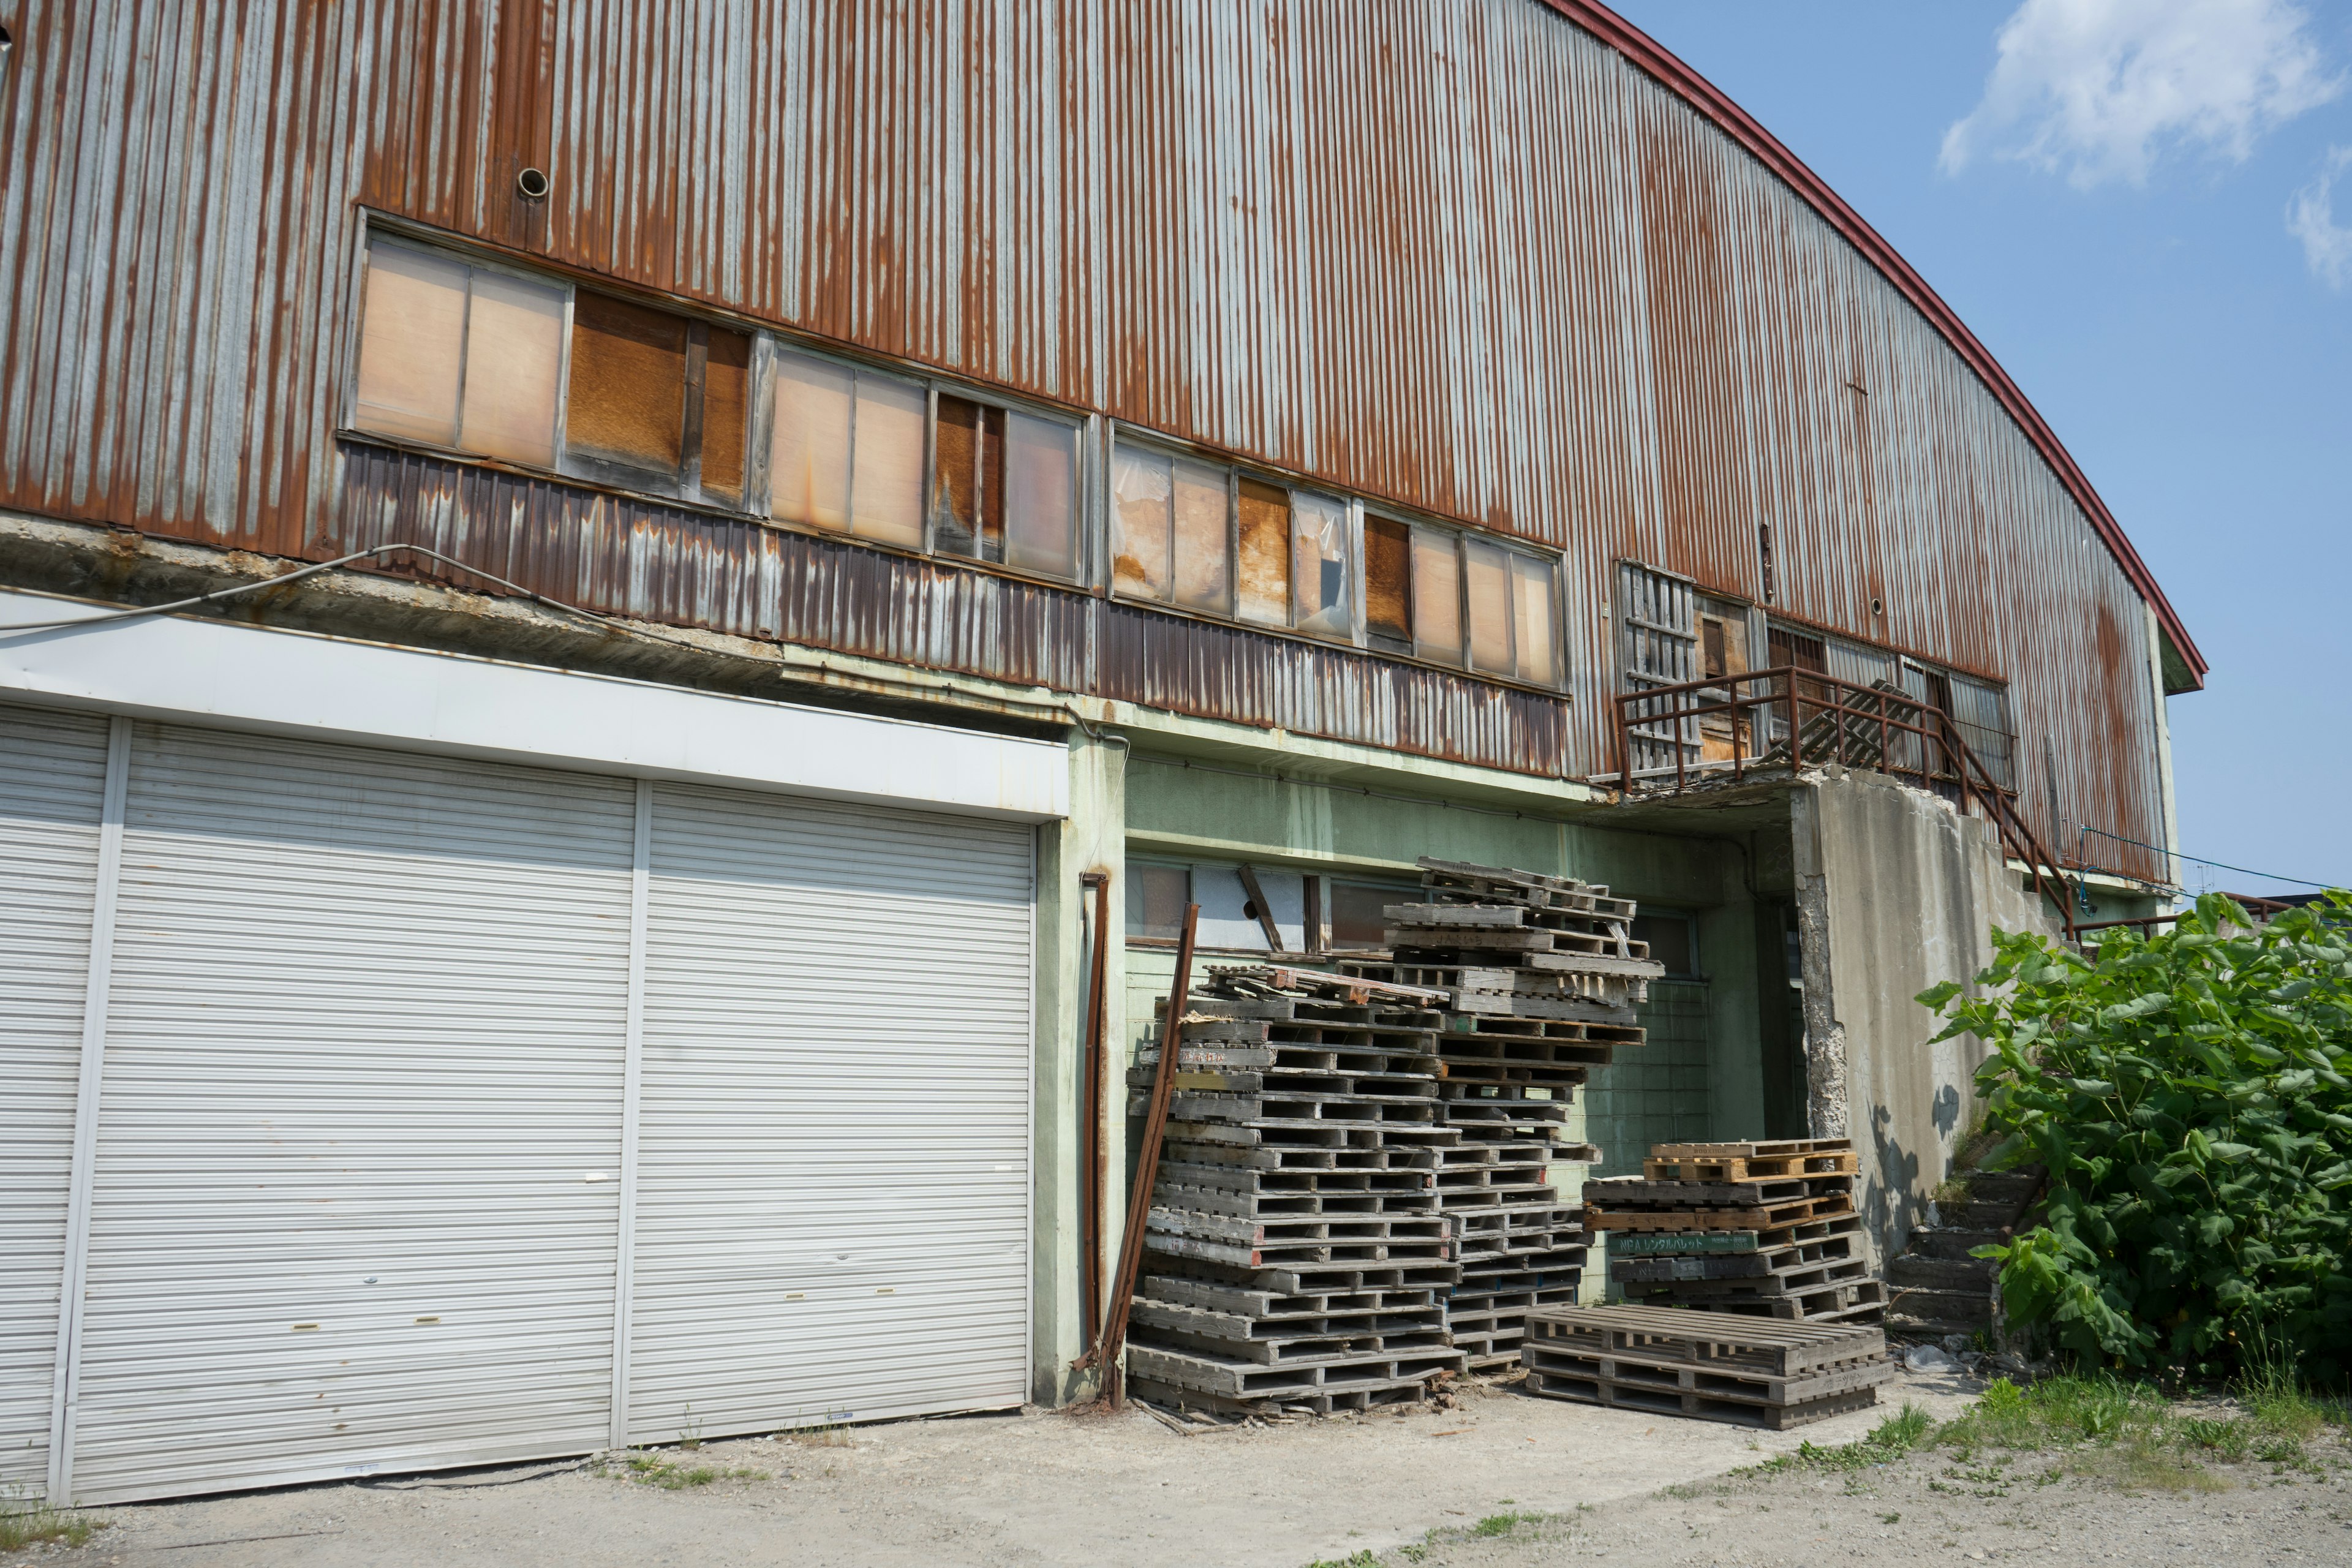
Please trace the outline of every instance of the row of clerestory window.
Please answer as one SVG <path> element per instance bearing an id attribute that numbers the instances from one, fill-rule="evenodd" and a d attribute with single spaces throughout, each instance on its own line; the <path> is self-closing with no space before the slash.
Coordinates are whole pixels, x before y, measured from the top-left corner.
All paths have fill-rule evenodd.
<path id="1" fill-rule="evenodd" d="M 807 352 L 792 342 L 380 233 L 368 244 L 359 354 L 348 414 L 351 428 L 919 552 L 975 560 L 1076 584 L 1087 575 L 1080 520 L 1085 426 L 1077 419 L 942 382 Z M 1109 439 L 1108 585 L 1115 595 L 1549 687 L 1562 679 L 1558 558 L 1470 531 L 1384 515 L 1364 504 L 1119 427 Z"/>

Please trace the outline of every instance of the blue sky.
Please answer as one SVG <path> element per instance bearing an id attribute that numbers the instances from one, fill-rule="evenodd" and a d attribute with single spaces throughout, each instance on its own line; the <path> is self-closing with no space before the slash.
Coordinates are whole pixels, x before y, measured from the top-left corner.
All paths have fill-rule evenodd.
<path id="1" fill-rule="evenodd" d="M 1721 87 L 1828 181 L 1948 300 L 2039 407 L 2134 540 L 2213 667 L 2206 689 L 2170 701 L 2182 851 L 2265 872 L 2352 885 L 2352 4 L 2343 0 L 1938 0 L 1937 5 L 1782 0 L 1615 0 L 1615 8 Z M 2189 867 L 2190 882 L 2247 891 L 2296 890 L 2262 877 Z"/>

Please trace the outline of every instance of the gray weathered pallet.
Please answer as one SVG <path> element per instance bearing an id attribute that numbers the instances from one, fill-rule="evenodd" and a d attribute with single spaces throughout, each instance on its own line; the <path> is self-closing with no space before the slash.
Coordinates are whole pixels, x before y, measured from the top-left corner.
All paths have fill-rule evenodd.
<path id="1" fill-rule="evenodd" d="M 1885 1335 L 1876 1330 L 1829 1326 L 1675 1308 L 1628 1305 L 1547 1308 L 1528 1314 L 1530 1340 L 1558 1351 L 1658 1365 L 1701 1364 L 1718 1371 L 1789 1378 L 1818 1368 L 1885 1355 Z"/>
<path id="2" fill-rule="evenodd" d="M 1230 1283 L 1288 1296 L 1332 1295 L 1378 1289 L 1454 1289 L 1463 1279 L 1460 1266 L 1449 1260 L 1400 1259 L 1370 1264 L 1352 1260 L 1321 1263 L 1284 1258 L 1278 1264 L 1252 1267 L 1172 1253 L 1157 1246 L 1157 1238 L 1146 1237 L 1147 1267 L 1156 1273 Z"/>
<path id="3" fill-rule="evenodd" d="M 1592 1179 L 1586 1184 L 1586 1201 L 1610 1208 L 1703 1208 L 1757 1206 L 1810 1197 L 1851 1194 L 1854 1177 L 1848 1175 L 1730 1182 L 1695 1182 L 1625 1176 Z"/>
<path id="4" fill-rule="evenodd" d="M 1197 1410 L 1229 1415 L 1265 1415 L 1291 1412 L 1327 1415 L 1416 1404 L 1427 1398 L 1428 1377 L 1409 1377 L 1343 1390 L 1259 1399 L 1230 1398 L 1141 1377 L 1130 1377 L 1127 1385 L 1129 1394 L 1150 1404 L 1175 1410 Z"/>
<path id="5" fill-rule="evenodd" d="M 1621 1265 L 1612 1264 L 1612 1279 L 1620 1285 L 1628 1300 L 1711 1305 L 1719 1300 L 1759 1300 L 1804 1295 L 1835 1285 L 1858 1282 L 1869 1278 L 1867 1259 L 1858 1258 L 1816 1263 L 1758 1276 L 1739 1277 L 1689 1277 L 1661 1279 L 1641 1278 Z M 1840 1306 L 1858 1304 L 1851 1300 L 1836 1303 Z"/>
<path id="6" fill-rule="evenodd" d="M 1444 1307 L 1447 1292 L 1433 1287 L 1331 1292 L 1313 1295 L 1292 1295 L 1230 1282 L 1156 1272 L 1145 1276 L 1138 1287 L 1137 1300 L 1148 1299 L 1270 1321 L 1318 1318 L 1335 1312 L 1400 1311 Z"/>
<path id="7" fill-rule="evenodd" d="M 1693 1255 L 1611 1256 L 1612 1277 L 1629 1282 L 1751 1279 L 1796 1273 L 1831 1264 L 1864 1262 L 1859 1235 L 1851 1233 L 1820 1240 L 1754 1251 Z"/>
<path id="8" fill-rule="evenodd" d="M 1783 1430 L 1876 1405 L 1876 1386 L 1847 1391 L 1797 1404 L 1758 1403 L 1696 1392 L 1622 1384 L 1574 1374 L 1549 1373 L 1529 1368 L 1522 1386 L 1531 1394 L 1610 1407 L 1713 1420 L 1771 1430 Z"/>
<path id="9" fill-rule="evenodd" d="M 1738 1316 L 1750 1322 L 1769 1321 L 1792 1324 L 1880 1324 L 1886 1300 L 1885 1282 L 1872 1277 L 1838 1284 L 1815 1287 L 1781 1296 L 1759 1299 L 1728 1298 L 1694 1293 L 1668 1294 L 1688 1289 L 1680 1286 L 1628 1287 L 1661 1293 L 1643 1305 L 1669 1304 L 1672 1310 L 1695 1310 L 1713 1315 Z"/>
<path id="10" fill-rule="evenodd" d="M 1462 1369 L 1464 1359 L 1459 1352 L 1448 1349 L 1358 1357 L 1341 1353 L 1276 1367 L 1132 1343 L 1126 1352 L 1130 1375 L 1228 1397 L 1284 1398 L 1392 1385 L 1402 1380 L 1421 1379 Z"/>

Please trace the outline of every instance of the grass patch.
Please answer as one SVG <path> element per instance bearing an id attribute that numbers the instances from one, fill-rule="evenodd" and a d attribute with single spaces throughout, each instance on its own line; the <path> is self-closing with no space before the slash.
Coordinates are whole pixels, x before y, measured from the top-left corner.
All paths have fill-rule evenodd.
<path id="1" fill-rule="evenodd" d="M 1378 1560 L 1372 1551 L 1361 1550 L 1344 1559 L 1318 1560 L 1307 1565 L 1307 1568 L 1378 1568 Z"/>
<path id="2" fill-rule="evenodd" d="M 1467 1532 L 1473 1537 L 1486 1538 L 1507 1536 L 1523 1525 L 1542 1523 L 1547 1516 L 1538 1512 L 1510 1511 L 1490 1516 L 1476 1522 Z"/>
<path id="3" fill-rule="evenodd" d="M 106 1521 L 74 1510 L 55 1509 L 46 1503 L 21 1496 L 0 1497 L 0 1552 L 12 1552 L 35 1544 L 54 1543 L 75 1548 L 86 1543 L 100 1530 L 105 1527 Z"/>
<path id="4" fill-rule="evenodd" d="M 1935 1429 L 1934 1420 L 1924 1408 L 1906 1403 L 1898 1413 L 1885 1419 L 1864 1437 L 1844 1445 L 1822 1446 L 1806 1439 L 1794 1453 L 1779 1455 L 1750 1469 L 1748 1473 L 1769 1474 L 1795 1469 L 1853 1471 L 1895 1461 L 1926 1441 Z"/>
<path id="5" fill-rule="evenodd" d="M 698 1488 L 724 1479 L 767 1479 L 766 1473 L 750 1468 L 682 1465 L 648 1453 L 632 1453 L 624 1461 L 631 1478 L 642 1483 L 673 1490 Z"/>

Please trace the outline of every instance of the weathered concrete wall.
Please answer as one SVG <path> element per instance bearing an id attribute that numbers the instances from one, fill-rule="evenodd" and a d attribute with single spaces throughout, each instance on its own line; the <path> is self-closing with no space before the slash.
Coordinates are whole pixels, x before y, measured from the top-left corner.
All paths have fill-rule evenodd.
<path id="1" fill-rule="evenodd" d="M 1977 1111 L 1972 1075 L 1987 1053 L 1969 1038 L 1930 1044 L 1941 1023 L 1914 999 L 1919 992 L 1948 979 L 1969 983 L 1991 960 L 1989 929 L 2058 931 L 2006 862 L 1990 825 L 1960 815 L 1949 803 L 1883 776 L 1829 768 L 1792 790 L 1791 809 L 1800 919 L 1805 939 L 1806 1028 L 1816 1133 L 1845 1132 L 1864 1150 L 1862 1208 L 1874 1246 L 1883 1258 L 1899 1250 Z"/>

